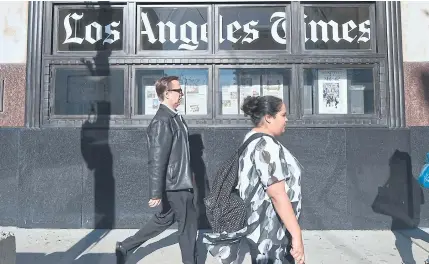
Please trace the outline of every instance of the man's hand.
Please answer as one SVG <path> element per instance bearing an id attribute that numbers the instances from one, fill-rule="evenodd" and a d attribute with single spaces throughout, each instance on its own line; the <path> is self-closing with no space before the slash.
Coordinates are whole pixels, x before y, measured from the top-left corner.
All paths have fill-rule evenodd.
<path id="1" fill-rule="evenodd" d="M 161 201 L 161 199 L 150 199 L 148 203 L 149 206 L 151 207 L 155 207 L 159 205 L 160 205 Z"/>

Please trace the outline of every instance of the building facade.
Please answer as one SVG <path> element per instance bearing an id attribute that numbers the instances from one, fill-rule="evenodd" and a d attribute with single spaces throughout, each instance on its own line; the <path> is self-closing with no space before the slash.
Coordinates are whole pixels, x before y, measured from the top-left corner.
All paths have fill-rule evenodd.
<path id="1" fill-rule="evenodd" d="M 0 115 L 0 136 L 3 142 L 0 177 L 4 183 L 0 188 L 0 225 L 16 225 L 21 227 L 102 228 L 138 228 L 146 222 L 154 211 L 146 206 L 148 198 L 147 151 L 145 129 L 159 106 L 154 87 L 155 80 L 165 75 L 179 75 L 185 96 L 180 109 L 189 124 L 192 165 L 197 181 L 197 204 L 201 217 L 201 228 L 207 228 L 202 200 L 219 165 L 238 146 L 251 125 L 239 108 L 247 95 L 272 95 L 282 97 L 288 108 L 288 130 L 280 139 L 297 157 L 304 166 L 302 224 L 304 229 L 388 229 L 394 224 L 384 205 L 387 200 L 398 206 L 388 207 L 397 214 L 393 217 L 411 225 L 429 226 L 429 206 L 423 201 L 427 191 L 420 188 L 415 180 L 425 159 L 429 120 L 426 116 L 429 111 L 429 52 L 425 47 L 429 23 L 429 4 L 413 2 L 254 2 L 229 4 L 208 2 L 168 5 L 127 2 L 54 2 L 0 2 L 5 22 L 1 24 L 0 79 L 1 104 Z"/>

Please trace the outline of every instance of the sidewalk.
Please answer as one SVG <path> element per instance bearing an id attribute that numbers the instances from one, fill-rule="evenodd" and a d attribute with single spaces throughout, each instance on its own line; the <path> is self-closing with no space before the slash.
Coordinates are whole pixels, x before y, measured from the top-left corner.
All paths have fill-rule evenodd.
<path id="1" fill-rule="evenodd" d="M 379 231 L 303 231 L 305 250 L 306 250 L 307 264 L 341 264 L 345 263 L 356 264 L 372 263 L 376 264 L 387 263 L 391 264 L 410 263 L 423 264 L 429 254 L 429 235 L 426 230 L 408 230 L 403 232 Z M 10 227 L 0 227 L 0 230 L 10 231 L 15 234 L 17 246 L 17 264 L 115 264 L 114 246 L 117 240 L 121 240 L 135 233 L 137 230 L 120 229 L 112 230 L 60 229 L 22 229 Z M 168 230 L 155 239 L 147 242 L 131 256 L 127 264 L 181 264 L 180 257 L 180 250 L 176 241 L 175 230 Z M 204 246 L 199 243 L 199 264 L 217 264 L 216 259 L 206 253 Z M 242 262 L 246 264 L 251 262 L 247 252 Z"/>

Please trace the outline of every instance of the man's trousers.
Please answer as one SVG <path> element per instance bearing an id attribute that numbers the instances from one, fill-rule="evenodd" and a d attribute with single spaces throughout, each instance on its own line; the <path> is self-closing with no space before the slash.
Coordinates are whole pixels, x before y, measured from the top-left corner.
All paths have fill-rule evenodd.
<path id="1" fill-rule="evenodd" d="M 178 223 L 178 232 L 179 244 L 182 256 L 182 262 L 185 264 L 196 264 L 196 251 L 197 221 L 197 213 L 193 203 L 194 195 L 192 191 L 171 191 L 165 192 L 161 202 L 162 209 L 160 213 L 155 214 L 151 220 L 133 236 L 126 239 L 122 242 L 123 247 L 129 252 L 133 251 L 146 241 L 160 234 L 177 221 Z"/>

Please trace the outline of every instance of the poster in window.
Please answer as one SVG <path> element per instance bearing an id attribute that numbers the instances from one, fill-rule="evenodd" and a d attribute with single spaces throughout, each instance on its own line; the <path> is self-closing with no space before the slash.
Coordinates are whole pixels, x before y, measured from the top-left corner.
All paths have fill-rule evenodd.
<path id="1" fill-rule="evenodd" d="M 244 115 L 244 113 L 241 109 L 244 99 L 248 96 L 260 96 L 260 85 L 261 87 L 260 80 L 260 75 L 250 74 L 244 74 L 240 75 L 240 113 Z"/>
<path id="2" fill-rule="evenodd" d="M 207 92 L 208 88 L 207 85 L 186 85 L 186 115 L 206 115 L 207 113 Z"/>
<path id="3" fill-rule="evenodd" d="M 234 84 L 235 85 L 226 85 L 222 86 L 222 92 L 221 96 L 222 102 L 222 108 L 221 110 L 223 115 L 237 115 L 239 107 L 238 106 L 238 86 Z"/>
<path id="4" fill-rule="evenodd" d="M 283 75 L 265 74 L 262 77 L 262 90 L 263 95 L 269 95 L 277 97 L 283 99 Z"/>
<path id="5" fill-rule="evenodd" d="M 334 69 L 332 70 L 319 70 L 317 83 L 318 87 L 318 114 L 347 114 L 347 70 L 343 69 Z"/>
<path id="6" fill-rule="evenodd" d="M 144 96 L 143 100 L 144 100 L 145 109 L 144 113 L 147 115 L 155 115 L 159 107 L 160 102 L 156 93 L 156 90 L 154 85 L 156 78 L 157 77 L 152 77 L 154 78 L 143 78 Z"/>

